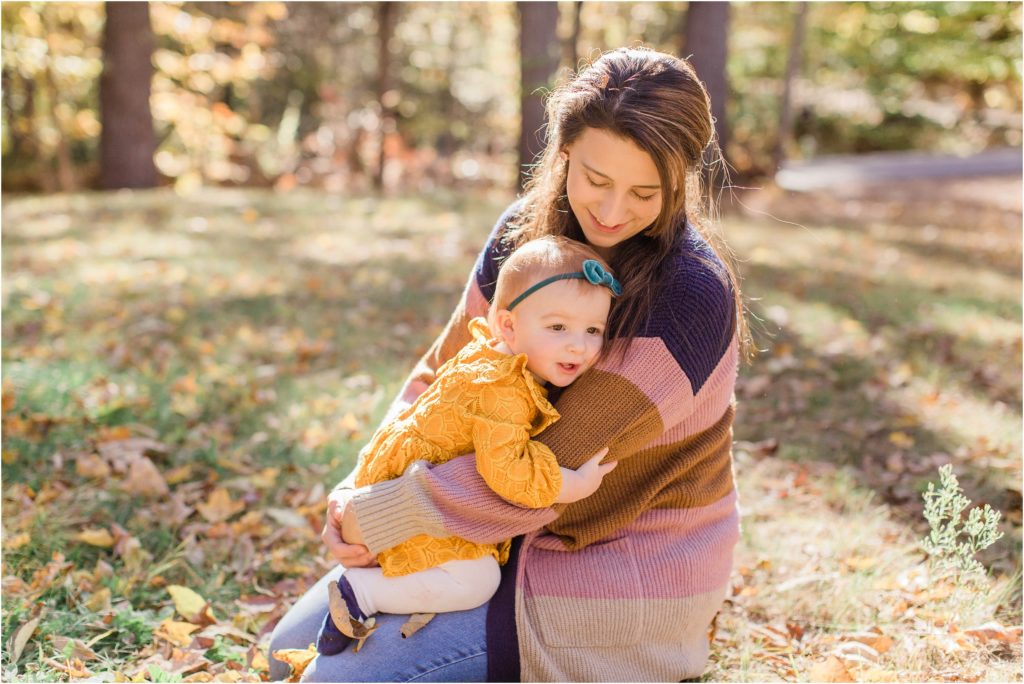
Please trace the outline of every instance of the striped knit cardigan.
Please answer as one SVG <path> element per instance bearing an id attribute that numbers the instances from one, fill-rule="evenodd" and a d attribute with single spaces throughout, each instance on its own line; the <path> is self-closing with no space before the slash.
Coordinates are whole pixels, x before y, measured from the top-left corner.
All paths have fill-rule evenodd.
<path id="1" fill-rule="evenodd" d="M 731 454 L 737 350 L 735 305 L 727 276 L 716 256 L 695 229 L 687 228 L 648 321 L 625 355 L 599 363 L 553 400 L 563 418 L 537 437 L 554 451 L 562 465 L 575 469 L 606 445 L 618 464 L 594 495 L 568 506 L 533 510 L 516 507 L 494 494 L 477 474 L 472 454 L 435 467 L 417 461 L 400 478 L 357 490 L 351 501 L 369 549 L 375 554 L 417 534 L 456 535 L 482 543 L 514 538 L 511 562 L 504 566 L 501 586 L 489 605 L 487 621 L 488 677 L 491 681 L 677 681 L 702 674 L 709 651 L 707 630 L 725 595 L 739 526 Z M 505 249 L 499 239 L 517 205 L 513 205 L 499 220 L 475 266 L 461 300 L 445 330 L 417 366 L 389 415 L 411 402 L 432 380 L 434 370 L 469 341 L 468 320 L 485 314 Z"/>

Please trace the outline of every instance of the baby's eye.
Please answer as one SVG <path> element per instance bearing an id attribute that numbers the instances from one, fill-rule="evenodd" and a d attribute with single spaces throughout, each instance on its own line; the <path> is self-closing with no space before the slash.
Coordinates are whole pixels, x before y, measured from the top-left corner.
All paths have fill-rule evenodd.
<path id="1" fill-rule="evenodd" d="M 554 324 L 548 327 L 554 331 L 561 331 L 565 329 L 565 326 L 562 324 Z"/>
<path id="2" fill-rule="evenodd" d="M 595 335 L 601 335 L 603 331 L 599 328 L 593 327 L 591 327 L 587 329 L 588 334 Z"/>

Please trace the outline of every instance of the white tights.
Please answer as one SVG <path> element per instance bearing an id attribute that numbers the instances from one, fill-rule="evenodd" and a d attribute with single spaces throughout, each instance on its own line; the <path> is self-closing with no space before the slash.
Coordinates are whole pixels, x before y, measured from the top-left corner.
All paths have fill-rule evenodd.
<path id="1" fill-rule="evenodd" d="M 449 561 L 438 566 L 403 576 L 391 577 L 384 576 L 380 567 L 346 569 L 344 574 L 352 587 L 361 610 L 367 616 L 380 612 L 393 614 L 436 613 L 469 610 L 486 603 L 497 590 L 500 580 L 500 572 L 497 560 L 488 555 L 477 559 Z"/>

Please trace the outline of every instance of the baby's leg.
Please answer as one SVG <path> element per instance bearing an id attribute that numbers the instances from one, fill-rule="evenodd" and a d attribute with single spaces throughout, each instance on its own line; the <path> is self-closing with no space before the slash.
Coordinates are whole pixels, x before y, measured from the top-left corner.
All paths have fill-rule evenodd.
<path id="1" fill-rule="evenodd" d="M 396 614 L 453 612 L 473 609 L 486 603 L 494 594 L 500 581 L 500 571 L 497 561 L 490 555 L 478 559 L 450 561 L 439 566 L 407 575 L 392 577 L 384 576 L 380 567 L 346 569 L 338 581 L 338 586 L 345 601 L 350 615 L 360 620 L 380 612 Z M 328 613 L 317 637 L 317 650 L 324 655 L 334 655 L 344 649 L 351 640 L 341 633 Z"/>
<path id="2" fill-rule="evenodd" d="M 380 568 L 350 568 L 343 576 L 350 583 L 361 610 L 367 616 L 380 612 L 397 614 L 453 612 L 472 609 L 484 604 L 494 595 L 500 581 L 500 570 L 496 560 L 490 555 L 476 559 L 450 561 L 436 567 L 406 575 L 395 577 L 385 577 Z"/>

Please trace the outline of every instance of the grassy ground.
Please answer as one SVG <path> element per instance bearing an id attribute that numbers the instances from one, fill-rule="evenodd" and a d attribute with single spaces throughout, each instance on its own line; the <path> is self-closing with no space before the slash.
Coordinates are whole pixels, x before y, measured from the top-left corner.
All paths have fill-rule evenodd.
<path id="1" fill-rule="evenodd" d="M 3 210 L 3 681 L 136 678 L 160 681 L 256 680 L 265 675 L 267 628 L 328 565 L 317 542 L 325 488 L 346 472 L 415 358 L 442 328 L 488 228 L 508 197 L 473 195 L 380 200 L 218 189 L 181 199 L 170 192 L 5 199 Z M 1020 623 L 1021 294 L 1019 208 L 919 191 L 911 197 L 787 197 L 765 192 L 743 198 L 747 209 L 725 217 L 725 235 L 740 259 L 761 356 L 740 377 L 736 465 L 745 524 L 730 598 L 717 621 L 707 680 L 895 680 L 1020 680 L 1020 632 L 1004 629 Z M 953 463 L 969 496 L 1005 511 L 1004 538 L 982 556 L 991 572 L 982 592 L 955 592 L 931 572 L 916 541 L 925 533 L 919 493 L 944 462 Z"/>

